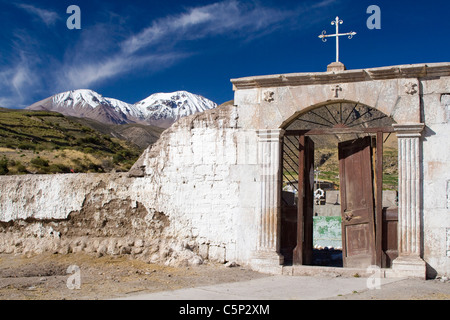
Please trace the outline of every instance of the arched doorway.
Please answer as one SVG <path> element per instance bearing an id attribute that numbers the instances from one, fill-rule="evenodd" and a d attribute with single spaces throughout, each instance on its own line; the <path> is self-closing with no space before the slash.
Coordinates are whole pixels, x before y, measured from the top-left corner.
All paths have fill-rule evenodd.
<path id="1" fill-rule="evenodd" d="M 376 109 L 354 102 L 341 101 L 323 105 L 298 115 L 285 126 L 282 151 L 283 157 L 282 178 L 280 253 L 285 257 L 285 263 L 292 263 L 298 265 L 320 265 L 354 267 L 366 267 L 370 265 L 389 267 L 392 260 L 396 258 L 397 242 L 396 199 L 397 189 L 396 160 L 397 140 L 392 126 L 395 122 L 389 117 Z M 331 235 L 332 246 L 320 242 L 320 230 Z"/>

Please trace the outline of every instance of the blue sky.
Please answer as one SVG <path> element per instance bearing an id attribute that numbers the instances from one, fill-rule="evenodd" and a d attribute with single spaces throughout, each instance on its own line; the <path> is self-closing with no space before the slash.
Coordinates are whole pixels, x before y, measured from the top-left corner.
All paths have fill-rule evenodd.
<path id="1" fill-rule="evenodd" d="M 20 0 L 12 1 L 0 0 L 0 107 L 21 108 L 57 93 L 75 89 L 91 89 L 105 96 L 133 103 L 145 98 L 153 93 L 185 90 L 202 95 L 220 104 L 234 98 L 230 79 L 247 76 L 299 72 L 324 72 L 327 65 L 335 60 L 335 41 L 331 39 L 324 43 L 318 37 L 324 29 L 331 35 L 335 30 L 330 22 L 338 15 L 344 22 L 340 27 L 340 32 L 356 31 L 357 35 L 351 40 L 341 36 L 340 45 L 340 59 L 348 69 L 355 69 L 415 63 L 450 62 L 450 2 L 446 0 L 421 1 L 349 0 L 299 0 L 295 1 L 255 0 L 177 1 L 173 0 L 145 1 L 114 1 L 80 0 L 38 1 Z M 381 29 L 368 30 L 366 23 L 370 15 L 366 12 L 369 5 L 378 5 L 381 10 Z M 81 11 L 81 29 L 67 29 L 66 21 L 72 15 L 65 12 L 70 5 L 78 5 Z"/>

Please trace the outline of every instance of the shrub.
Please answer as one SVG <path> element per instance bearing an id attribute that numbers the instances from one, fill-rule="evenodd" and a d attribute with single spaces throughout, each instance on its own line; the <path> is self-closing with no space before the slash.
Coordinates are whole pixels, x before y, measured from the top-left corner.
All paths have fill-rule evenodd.
<path id="1" fill-rule="evenodd" d="M 119 154 L 114 154 L 113 157 L 113 163 L 116 164 L 117 164 L 125 160 L 125 159 L 121 153 L 117 153 Z"/>
<path id="2" fill-rule="evenodd" d="M 87 136 L 89 137 L 85 137 L 76 139 L 76 143 L 79 145 L 90 144 L 99 145 L 103 145 L 103 141 L 99 138 L 94 136 Z"/>
<path id="3" fill-rule="evenodd" d="M 39 157 L 39 156 L 37 157 L 32 159 L 30 162 L 32 165 L 38 168 L 42 168 L 50 166 L 49 165 L 49 161 L 45 159 Z"/>
<path id="4" fill-rule="evenodd" d="M 5 155 L 2 157 L 4 158 L 0 159 L 0 175 L 4 175 L 8 174 L 9 170 L 8 169 L 8 160 Z"/>
<path id="5" fill-rule="evenodd" d="M 21 142 L 20 144 L 19 142 L 18 148 L 22 150 L 35 150 L 36 148 L 37 147 L 33 144 L 28 142 Z"/>
<path id="6" fill-rule="evenodd" d="M 69 167 L 65 165 L 61 164 L 53 164 L 49 166 L 49 172 L 52 173 L 69 173 L 71 172 Z"/>
<path id="7" fill-rule="evenodd" d="M 17 163 L 16 164 L 16 168 L 18 173 L 28 173 L 28 172 L 25 166 L 19 162 Z"/>

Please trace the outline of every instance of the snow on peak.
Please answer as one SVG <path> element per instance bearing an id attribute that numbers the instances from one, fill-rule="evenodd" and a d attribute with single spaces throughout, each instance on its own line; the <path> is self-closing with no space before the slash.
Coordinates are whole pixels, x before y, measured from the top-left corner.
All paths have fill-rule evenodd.
<path id="1" fill-rule="evenodd" d="M 217 104 L 201 96 L 190 93 L 186 91 L 177 91 L 170 93 L 156 93 L 135 104 L 143 114 L 145 118 L 154 120 L 163 119 L 170 119 L 177 120 L 182 117 L 190 115 L 198 112 L 202 112 L 209 109 L 215 108 Z"/>
<path id="2" fill-rule="evenodd" d="M 52 102 L 57 105 L 69 107 L 73 107 L 76 105 L 81 105 L 84 107 L 89 107 L 94 108 L 103 102 L 104 102 L 104 98 L 99 94 L 91 90 L 85 89 L 81 89 L 79 90 L 75 90 L 69 91 L 54 95 L 52 98 Z"/>
<path id="3" fill-rule="evenodd" d="M 150 124 L 167 126 L 183 117 L 217 107 L 217 104 L 201 96 L 185 91 L 179 91 L 168 93 L 156 93 L 134 104 L 130 104 L 113 98 L 106 98 L 94 91 L 86 89 L 78 89 L 57 94 L 47 99 L 45 106 L 40 102 L 28 107 L 33 109 L 36 105 L 65 114 L 82 117 L 95 118 L 97 114 L 102 114 L 107 113 L 113 115 L 115 121 L 122 123 L 137 122 Z"/>

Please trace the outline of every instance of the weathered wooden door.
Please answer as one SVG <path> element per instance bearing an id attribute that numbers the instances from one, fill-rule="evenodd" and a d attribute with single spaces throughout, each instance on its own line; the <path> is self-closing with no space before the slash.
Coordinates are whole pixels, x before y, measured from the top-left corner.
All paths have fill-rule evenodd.
<path id="1" fill-rule="evenodd" d="M 340 186 L 341 200 L 343 254 L 343 267 L 365 267 L 375 264 L 376 255 L 374 213 L 374 203 L 372 169 L 372 161 L 371 138 L 367 137 L 339 143 Z"/>
<path id="2" fill-rule="evenodd" d="M 312 263 L 313 243 L 313 208 L 314 168 L 314 143 L 312 139 L 303 135 L 299 139 L 299 168 L 298 191 L 298 204 L 297 227 L 297 244 L 293 254 L 293 263 L 297 265 L 307 265 Z"/>

